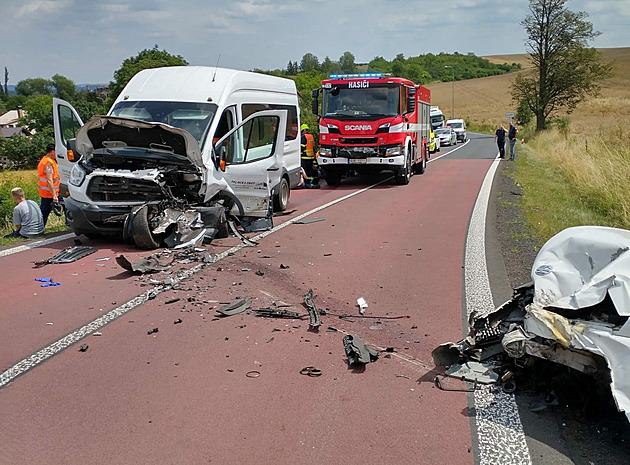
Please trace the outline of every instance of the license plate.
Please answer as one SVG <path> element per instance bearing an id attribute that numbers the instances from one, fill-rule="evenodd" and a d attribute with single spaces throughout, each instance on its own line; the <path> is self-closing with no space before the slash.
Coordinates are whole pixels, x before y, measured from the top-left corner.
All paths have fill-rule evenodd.
<path id="1" fill-rule="evenodd" d="M 348 163 L 351 164 L 365 164 L 367 163 L 367 159 L 348 159 Z"/>

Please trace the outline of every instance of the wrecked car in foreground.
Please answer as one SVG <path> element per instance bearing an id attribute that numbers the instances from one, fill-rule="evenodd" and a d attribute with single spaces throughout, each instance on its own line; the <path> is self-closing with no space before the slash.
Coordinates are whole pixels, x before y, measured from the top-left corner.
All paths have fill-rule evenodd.
<path id="1" fill-rule="evenodd" d="M 516 288 L 512 299 L 488 314 L 471 313 L 469 317 L 470 332 L 467 337 L 457 343 L 443 343 L 432 352 L 435 365 L 454 367 L 449 373 L 465 373 L 459 366 L 468 367 L 468 363 L 485 368 L 484 376 L 479 378 L 466 372 L 461 379 L 491 384 L 508 378 L 508 373 L 501 363 L 501 358 L 506 356 L 521 365 L 530 357 L 546 359 L 594 376 L 609 383 L 617 408 L 630 419 L 630 325 L 630 231 L 605 227 L 583 226 L 566 229 L 549 240 L 539 251 L 532 268 L 533 283 Z"/>

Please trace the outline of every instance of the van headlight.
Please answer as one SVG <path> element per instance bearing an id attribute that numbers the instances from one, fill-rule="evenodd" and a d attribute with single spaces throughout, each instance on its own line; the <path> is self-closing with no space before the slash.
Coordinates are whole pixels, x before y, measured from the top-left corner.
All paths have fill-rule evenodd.
<path id="1" fill-rule="evenodd" d="M 81 186 L 85 179 L 86 174 L 82 167 L 78 164 L 75 164 L 72 169 L 70 174 L 69 183 L 72 185 L 77 187 Z"/>
<path id="2" fill-rule="evenodd" d="M 397 146 L 390 147 L 386 149 L 386 156 L 388 157 L 397 156 L 401 155 L 401 151 L 402 147 L 401 145 L 397 145 Z"/>

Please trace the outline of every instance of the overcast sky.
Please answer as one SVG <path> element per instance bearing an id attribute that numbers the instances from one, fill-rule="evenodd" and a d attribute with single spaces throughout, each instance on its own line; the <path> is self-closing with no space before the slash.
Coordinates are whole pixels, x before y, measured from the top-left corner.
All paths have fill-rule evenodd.
<path id="1" fill-rule="evenodd" d="M 182 55 L 190 64 L 214 66 L 221 53 L 220 66 L 241 69 L 266 69 L 285 68 L 289 60 L 299 61 L 306 52 L 314 53 L 321 61 L 327 56 L 336 61 L 345 51 L 353 52 L 357 62 L 366 62 L 378 55 L 390 60 L 401 52 L 407 57 L 427 53 L 456 52 L 482 55 L 524 53 L 524 35 L 520 22 L 528 13 L 528 0 L 313 0 L 307 1 L 279 0 L 248 0 L 238 1 L 191 0 L 0 0 L 0 68 L 8 66 L 11 84 L 28 77 L 50 77 L 58 72 L 78 83 L 106 83 L 124 59 L 156 44 L 171 53 Z M 603 34 L 592 43 L 597 47 L 630 47 L 630 0 L 570 0 L 567 6 L 573 11 L 586 11 L 595 28 Z"/>

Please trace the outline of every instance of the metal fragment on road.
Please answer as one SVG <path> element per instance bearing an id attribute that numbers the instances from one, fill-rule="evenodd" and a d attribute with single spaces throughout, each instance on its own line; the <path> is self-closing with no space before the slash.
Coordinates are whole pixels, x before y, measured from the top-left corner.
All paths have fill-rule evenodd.
<path id="1" fill-rule="evenodd" d="M 343 339 L 343 343 L 349 366 L 358 365 L 363 365 L 377 360 L 379 356 L 379 352 L 366 346 L 362 340 L 356 335 L 346 335 Z"/>
<path id="2" fill-rule="evenodd" d="M 315 303 L 316 296 L 313 294 L 313 290 L 309 288 L 309 292 L 304 296 L 304 304 L 309 313 L 310 319 L 309 324 L 311 328 L 316 328 L 320 326 L 322 322 L 321 321 L 320 315 Z"/>
<path id="3" fill-rule="evenodd" d="M 312 217 L 314 218 L 302 219 L 303 220 L 294 221 L 294 224 L 304 224 L 302 225 L 323 221 L 326 219 L 322 217 Z"/>
<path id="4" fill-rule="evenodd" d="M 52 257 L 44 260 L 34 262 L 35 265 L 39 267 L 48 264 L 54 264 L 71 263 L 88 255 L 94 253 L 98 250 L 96 247 L 88 246 L 72 246 L 66 248 Z"/>
<path id="5" fill-rule="evenodd" d="M 252 302 L 250 299 L 238 299 L 233 302 L 227 304 L 220 308 L 215 311 L 224 316 L 231 316 L 236 314 L 241 313 L 250 307 Z"/>
<path id="6" fill-rule="evenodd" d="M 153 273 L 166 270 L 170 266 L 160 264 L 157 258 L 153 257 L 147 257 L 132 263 L 125 256 L 121 254 L 116 257 L 116 261 L 118 265 L 127 270 L 131 272 L 143 274 L 149 273 Z"/>
<path id="7" fill-rule="evenodd" d="M 298 319 L 302 317 L 300 314 L 286 310 L 280 310 L 268 308 L 262 308 L 258 309 L 251 310 L 256 314 L 260 316 L 264 316 L 276 318 L 283 318 Z"/>
<path id="8" fill-rule="evenodd" d="M 499 379 L 499 375 L 493 370 L 494 366 L 489 364 L 485 364 L 472 361 L 467 361 L 461 364 L 456 363 L 451 365 L 445 372 L 446 375 L 457 379 L 484 384 L 491 384 L 496 383 Z"/>

